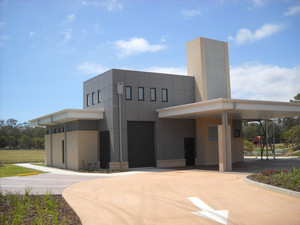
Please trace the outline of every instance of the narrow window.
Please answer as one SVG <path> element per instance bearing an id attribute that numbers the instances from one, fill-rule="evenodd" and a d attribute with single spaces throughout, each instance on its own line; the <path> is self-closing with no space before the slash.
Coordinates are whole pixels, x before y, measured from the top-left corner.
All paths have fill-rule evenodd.
<path id="1" fill-rule="evenodd" d="M 162 89 L 162 101 L 164 102 L 168 102 L 168 90 L 166 89 Z"/>
<path id="2" fill-rule="evenodd" d="M 59 126 L 58 131 L 59 134 L 61 131 Z"/>
<path id="3" fill-rule="evenodd" d="M 138 100 L 140 101 L 144 101 L 144 88 L 143 87 L 139 87 L 138 90 Z"/>
<path id="4" fill-rule="evenodd" d="M 62 162 L 63 164 L 65 160 L 64 149 L 64 140 L 62 140 Z"/>
<path id="5" fill-rule="evenodd" d="M 96 99 L 96 97 L 95 92 L 92 92 L 92 105 L 95 105 Z"/>
<path id="6" fill-rule="evenodd" d="M 101 103 L 102 101 L 102 99 L 101 90 L 98 90 L 98 103 Z"/>
<path id="7" fill-rule="evenodd" d="M 89 94 L 87 94 L 86 99 L 86 104 L 88 108 L 90 104 L 89 99 Z"/>
<path id="8" fill-rule="evenodd" d="M 216 126 L 209 126 L 208 129 L 208 141 L 210 142 L 214 142 L 218 141 L 218 127 Z"/>
<path id="9" fill-rule="evenodd" d="M 128 100 L 132 100 L 132 90 L 131 86 L 126 86 L 125 89 L 125 99 Z"/>
<path id="10" fill-rule="evenodd" d="M 152 101 L 156 101 L 156 89 L 154 88 L 150 88 L 150 100 Z"/>

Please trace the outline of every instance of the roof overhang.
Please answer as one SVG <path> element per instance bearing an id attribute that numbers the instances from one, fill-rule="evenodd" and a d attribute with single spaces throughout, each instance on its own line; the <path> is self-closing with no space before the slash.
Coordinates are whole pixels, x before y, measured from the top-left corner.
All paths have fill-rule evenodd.
<path id="1" fill-rule="evenodd" d="M 159 113 L 158 114 L 159 118 L 188 118 L 192 119 L 199 118 L 219 118 L 222 116 L 222 112 L 227 112 L 229 117 L 235 119 L 255 120 L 259 119 L 263 119 L 282 118 L 289 117 L 300 116 L 300 104 L 298 103 L 281 102 L 265 101 L 249 100 L 229 99 L 224 99 L 220 98 L 220 99 L 211 100 L 182 105 L 155 110 Z"/>
<path id="2" fill-rule="evenodd" d="M 32 126 L 49 126 L 79 120 L 99 120 L 103 119 L 103 116 L 104 110 L 94 110 L 74 109 L 65 109 L 60 111 L 43 116 L 29 121 L 30 122 Z"/>

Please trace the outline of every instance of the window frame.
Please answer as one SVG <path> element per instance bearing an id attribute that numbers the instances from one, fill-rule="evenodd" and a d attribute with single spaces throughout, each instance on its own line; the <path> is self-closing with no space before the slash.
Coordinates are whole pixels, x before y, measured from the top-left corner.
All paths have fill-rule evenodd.
<path id="1" fill-rule="evenodd" d="M 150 88 L 150 101 L 155 102 L 153 101 L 157 101 L 156 92 L 156 88 Z M 152 91 L 154 91 L 154 99 L 152 99 Z"/>
<path id="2" fill-rule="evenodd" d="M 132 100 L 132 86 L 125 86 L 125 100 Z M 131 91 L 129 92 L 129 96 L 130 95 L 128 99 L 127 97 L 127 90 Z"/>
<path id="3" fill-rule="evenodd" d="M 145 98 L 144 87 L 138 87 L 138 101 L 144 101 Z M 140 94 L 140 90 L 142 90 L 142 98 L 139 97 L 141 97 Z"/>
<path id="4" fill-rule="evenodd" d="M 168 89 L 164 88 L 162 88 L 162 102 L 168 102 Z M 164 99 L 164 90 L 166 94 L 166 99 Z"/>
<path id="5" fill-rule="evenodd" d="M 92 105 L 95 105 L 96 99 L 96 97 L 95 92 L 92 92 Z"/>
<path id="6" fill-rule="evenodd" d="M 86 97 L 86 106 L 89 107 L 90 106 L 89 97 L 90 94 L 87 94 Z"/>
<path id="7" fill-rule="evenodd" d="M 98 92 L 98 103 L 101 103 L 102 101 L 102 96 L 101 89 L 99 89 Z"/>

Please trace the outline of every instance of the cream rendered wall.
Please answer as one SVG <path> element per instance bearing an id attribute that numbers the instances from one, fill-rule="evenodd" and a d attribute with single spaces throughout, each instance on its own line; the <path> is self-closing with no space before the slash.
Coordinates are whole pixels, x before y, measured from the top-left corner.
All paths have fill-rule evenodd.
<path id="1" fill-rule="evenodd" d="M 51 166 L 51 161 L 50 146 L 50 135 L 45 135 L 45 165 L 47 166 Z"/>
<path id="2" fill-rule="evenodd" d="M 54 167 L 64 168 L 64 163 L 62 161 L 62 142 L 64 139 L 64 133 L 60 133 L 56 134 L 52 134 L 52 155 L 53 159 L 52 162 Z"/>
<path id="3" fill-rule="evenodd" d="M 67 132 L 67 144 L 66 142 L 67 148 L 67 168 L 73 170 L 77 170 L 79 169 L 78 160 L 78 131 L 73 131 L 71 132 Z"/>
<path id="4" fill-rule="evenodd" d="M 208 141 L 208 126 L 217 126 L 222 124 L 222 119 L 218 118 L 197 118 L 196 121 L 196 131 L 197 135 L 196 140 L 196 145 L 197 157 L 195 163 L 197 165 L 215 165 L 219 164 L 218 141 Z M 232 162 L 240 162 L 244 160 L 243 142 L 243 138 L 234 138 L 233 133 L 233 128 L 231 130 L 231 148 Z M 231 128 L 232 128 L 232 119 L 229 119 L 228 122 Z"/>
<path id="5" fill-rule="evenodd" d="M 78 161 L 79 169 L 82 168 L 87 167 L 89 163 L 93 162 L 97 162 L 97 168 L 99 168 L 98 153 L 98 142 L 99 138 L 98 135 L 98 131 L 77 131 L 78 139 Z"/>

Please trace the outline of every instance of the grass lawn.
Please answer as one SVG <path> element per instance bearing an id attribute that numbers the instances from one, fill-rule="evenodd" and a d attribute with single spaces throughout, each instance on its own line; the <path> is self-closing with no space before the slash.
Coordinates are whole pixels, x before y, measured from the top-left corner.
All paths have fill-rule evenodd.
<path id="1" fill-rule="evenodd" d="M 0 177 L 4 177 L 17 176 L 19 174 L 28 173 L 32 173 L 36 172 L 40 173 L 44 173 L 44 172 L 32 169 L 22 167 L 13 165 L 14 164 L 4 164 L 4 166 L 2 167 L 0 167 Z"/>
<path id="2" fill-rule="evenodd" d="M 10 163 L 29 162 L 44 162 L 45 160 L 45 151 L 43 150 L 0 150 L 0 162 L 5 163 Z"/>

